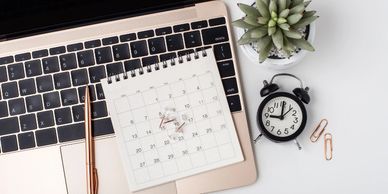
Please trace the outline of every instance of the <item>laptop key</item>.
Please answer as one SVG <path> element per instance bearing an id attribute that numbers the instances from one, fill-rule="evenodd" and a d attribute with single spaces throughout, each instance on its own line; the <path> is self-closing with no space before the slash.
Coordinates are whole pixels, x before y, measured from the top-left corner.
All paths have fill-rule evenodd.
<path id="1" fill-rule="evenodd" d="M 225 77 L 234 76 L 235 74 L 234 65 L 232 60 L 228 60 L 228 61 L 219 62 L 217 63 L 220 74 L 222 78 Z"/>
<path id="2" fill-rule="evenodd" d="M 40 50 L 32 52 L 32 56 L 35 60 L 35 58 L 40 58 L 48 56 L 48 50 L 46 49 L 42 49 L 44 50 Z"/>
<path id="3" fill-rule="evenodd" d="M 47 76 L 38 77 L 36 78 L 36 82 L 38 90 L 38 92 L 42 93 L 45 92 L 50 91 L 54 89 L 53 86 L 53 80 L 51 75 L 47 75 Z"/>
<path id="4" fill-rule="evenodd" d="M 88 84 L 88 77 L 87 70 L 85 69 L 78 69 L 80 70 L 75 70 L 71 72 L 71 75 L 73 86 L 76 86 Z"/>
<path id="5" fill-rule="evenodd" d="M 8 115 L 8 111 L 7 102 L 5 101 L 0 101 L 0 118 L 7 117 Z"/>
<path id="6" fill-rule="evenodd" d="M 169 53 L 160 55 L 160 61 L 168 61 L 177 57 L 177 55 L 174 51 L 173 53 Z"/>
<path id="7" fill-rule="evenodd" d="M 101 46 L 101 42 L 98 38 L 97 40 L 88 41 L 84 43 L 86 49 L 92 48 L 99 47 Z"/>
<path id="8" fill-rule="evenodd" d="M 190 32 L 184 33 L 184 36 L 186 48 L 188 48 L 197 47 L 202 45 L 200 32 L 198 31 L 194 31 Z"/>
<path id="9" fill-rule="evenodd" d="M 14 98 L 19 96 L 18 89 L 17 91 L 18 85 L 16 81 L 13 82 L 9 82 L 5 83 L 2 84 L 2 95 L 4 99 Z"/>
<path id="10" fill-rule="evenodd" d="M 159 62 L 158 56 L 149 56 L 151 57 L 146 57 L 142 58 L 142 61 L 143 67 L 151 65 L 153 65 Z"/>
<path id="11" fill-rule="evenodd" d="M 60 89 L 67 88 L 71 86 L 70 76 L 68 72 L 64 72 L 62 73 L 58 73 L 54 75 L 54 84 L 56 89 Z"/>
<path id="12" fill-rule="evenodd" d="M 131 71 L 137 69 L 141 67 L 141 63 L 140 59 L 132 59 L 134 60 L 129 60 L 124 62 L 125 70 L 126 72 Z"/>
<path id="13" fill-rule="evenodd" d="M 82 43 L 77 43 L 73 44 L 67 46 L 67 51 L 70 52 L 82 50 L 84 48 Z"/>
<path id="14" fill-rule="evenodd" d="M 16 135 L 10 135 L 12 136 L 7 136 L 1 137 L 1 144 L 2 150 L 4 153 L 18 150 L 17 140 Z"/>
<path id="15" fill-rule="evenodd" d="M 70 53 L 70 54 L 61 55 L 59 58 L 61 67 L 61 70 L 68 70 L 77 68 L 77 66 L 76 55 L 74 53 Z"/>
<path id="16" fill-rule="evenodd" d="M 120 41 L 122 42 L 126 42 L 134 40 L 136 40 L 136 35 L 135 33 L 131 33 L 129 34 L 121 35 L 120 37 Z"/>
<path id="17" fill-rule="evenodd" d="M 74 122 L 84 121 L 84 105 L 79 105 L 77 106 L 73 106 L 72 109 L 73 116 Z"/>
<path id="18" fill-rule="evenodd" d="M 97 64 L 108 63 L 113 61 L 112 59 L 112 55 L 111 48 L 109 47 L 102 47 L 104 48 L 99 48 L 95 50 L 95 55 Z"/>
<path id="19" fill-rule="evenodd" d="M 25 77 L 23 64 L 21 63 L 18 63 L 10 65 L 8 67 L 8 76 L 9 80 L 13 80 L 20 79 Z"/>
<path id="20" fill-rule="evenodd" d="M 173 33 L 172 32 L 172 28 L 170 27 L 162 27 L 164 28 L 159 28 L 155 30 L 157 36 L 165 35 Z"/>
<path id="21" fill-rule="evenodd" d="M 73 122 L 72 121 L 71 111 L 69 107 L 64 108 L 58 109 L 57 109 L 54 111 L 55 115 L 55 120 L 57 125 L 61 125 L 69 123 Z"/>
<path id="22" fill-rule="evenodd" d="M 48 128 L 50 129 L 40 130 L 35 132 L 36 140 L 37 145 L 39 146 L 43 146 L 52 144 L 56 144 L 57 142 L 57 136 L 55 128 Z"/>
<path id="23" fill-rule="evenodd" d="M 50 55 L 55 55 L 62 54 L 66 52 L 66 48 L 63 46 L 59 46 L 61 47 L 56 47 L 49 49 Z"/>
<path id="24" fill-rule="evenodd" d="M 31 59 L 31 53 L 23 53 L 21 54 L 15 55 L 15 61 L 17 62 L 29 60 Z"/>
<path id="25" fill-rule="evenodd" d="M 40 128 L 44 128 L 53 126 L 55 124 L 54 122 L 54 118 L 53 111 L 49 110 L 50 111 L 41 112 L 37 114 L 38 122 L 39 129 Z"/>
<path id="26" fill-rule="evenodd" d="M 32 78 L 28 79 L 22 80 L 19 81 L 19 90 L 21 95 L 23 96 L 27 95 L 34 94 L 36 93 L 35 80 Z"/>
<path id="27" fill-rule="evenodd" d="M 225 24 L 226 22 L 224 17 L 220 17 L 218 18 L 210 19 L 209 22 L 210 26 L 213 26 Z"/>
<path id="28" fill-rule="evenodd" d="M 230 78 L 222 80 L 223 86 L 224 86 L 224 90 L 226 94 L 227 95 L 231 94 L 238 93 L 238 90 L 236 78 Z"/>
<path id="29" fill-rule="evenodd" d="M 113 36 L 115 37 L 110 37 L 102 39 L 103 46 L 104 45 L 108 45 L 115 44 L 119 42 L 119 40 L 117 36 Z"/>
<path id="30" fill-rule="evenodd" d="M 104 101 L 100 101 L 98 102 L 92 103 L 91 110 L 93 120 L 94 119 L 108 116 L 108 114 L 106 104 Z"/>
<path id="31" fill-rule="evenodd" d="M 186 31 L 190 30 L 190 26 L 187 22 L 186 24 L 182 24 L 173 26 L 174 31 L 175 33 L 180 32 Z"/>
<path id="32" fill-rule="evenodd" d="M 24 133 L 18 134 L 18 138 L 19 148 L 22 149 L 27 149 L 35 147 L 35 140 L 34 133 L 32 132 L 26 132 L 28 133 Z"/>
<path id="33" fill-rule="evenodd" d="M 105 99 L 105 97 L 102 86 L 101 84 L 97 84 L 96 87 L 96 95 L 99 100 Z"/>
<path id="34" fill-rule="evenodd" d="M 59 142 L 65 142 L 70 141 L 77 140 L 85 138 L 85 134 L 84 123 L 76 123 L 78 124 L 74 124 L 65 126 L 58 127 L 58 136 Z"/>
<path id="35" fill-rule="evenodd" d="M 148 45 L 150 52 L 150 54 L 157 54 L 161 53 L 166 52 L 166 48 L 165 41 L 163 37 L 159 37 L 157 38 L 149 39 L 148 41 Z"/>
<path id="36" fill-rule="evenodd" d="M 114 132 L 113 126 L 110 118 L 106 118 L 106 119 L 93 120 L 92 122 L 93 132 L 93 136 L 98 136 L 102 135 L 113 134 Z"/>
<path id="37" fill-rule="evenodd" d="M 125 43 L 125 44 L 116 45 L 112 47 L 113 51 L 113 54 L 115 61 L 123 60 L 128 59 L 130 58 L 129 47 L 129 45 Z"/>
<path id="38" fill-rule="evenodd" d="M 42 68 L 41 61 L 39 60 L 32 60 L 34 61 L 29 61 L 25 62 L 25 67 L 26 75 L 29 77 L 40 75 L 42 74 Z"/>
<path id="39" fill-rule="evenodd" d="M 19 122 L 17 117 L 7 117 L 9 118 L 1 119 L 0 120 L 0 127 L 1 125 L 0 131 L 0 136 L 13 133 L 16 133 L 20 131 L 19 126 Z"/>
<path id="40" fill-rule="evenodd" d="M 241 111 L 242 110 L 241 103 L 239 95 L 234 95 L 232 96 L 228 96 L 227 99 L 229 106 L 231 112 Z"/>
<path id="41" fill-rule="evenodd" d="M 229 43 L 226 43 L 222 44 L 216 45 L 213 47 L 214 53 L 216 60 L 221 60 L 228 59 L 232 58 L 231 49 Z"/>
<path id="42" fill-rule="evenodd" d="M 228 34 L 226 26 L 221 26 L 219 27 L 218 27 L 207 29 L 202 30 L 202 38 L 203 42 L 205 45 L 212 44 L 216 43 L 225 42 L 229 40 Z"/>
<path id="43" fill-rule="evenodd" d="M 43 106 L 42 99 L 41 95 L 36 95 L 34 96 L 30 96 L 26 98 L 27 111 L 30 112 L 34 112 L 38 111 L 43 110 Z"/>
<path id="44" fill-rule="evenodd" d="M 47 93 L 43 94 L 44 105 L 45 109 L 49 109 L 56 108 L 60 106 L 60 99 L 59 92 L 50 92 L 52 93 Z"/>
<path id="45" fill-rule="evenodd" d="M 35 114 L 27 114 L 29 115 L 24 115 L 20 116 L 20 122 L 21 130 L 23 131 L 27 131 L 37 129 L 36 118 Z"/>
<path id="46" fill-rule="evenodd" d="M 57 72 L 60 70 L 59 67 L 59 62 L 58 57 L 54 56 L 55 57 L 51 57 L 42 59 L 43 70 L 45 74 L 47 74 Z"/>
<path id="47" fill-rule="evenodd" d="M 117 63 L 108 64 L 107 67 L 108 76 L 112 76 L 120 74 L 124 72 L 123 67 L 123 63 L 121 62 L 115 62 Z"/>
<path id="48" fill-rule="evenodd" d="M 0 65 L 2 65 L 12 63 L 14 62 L 14 57 L 12 56 L 7 56 L 5 57 L 1 57 L 0 60 Z"/>
<path id="49" fill-rule="evenodd" d="M 138 38 L 140 39 L 149 38 L 154 36 L 154 31 L 152 30 L 148 30 L 146 31 L 138 32 Z"/>
<path id="50" fill-rule="evenodd" d="M 22 114 L 26 112 L 24 99 L 22 98 L 16 98 L 18 99 L 13 99 L 8 101 L 9 108 L 10 114 L 11 116 L 16 115 Z"/>
<path id="51" fill-rule="evenodd" d="M 194 51 L 193 49 L 189 49 L 187 50 L 179 51 L 178 54 L 178 56 L 184 56 L 188 55 L 195 52 Z"/>
<path id="52" fill-rule="evenodd" d="M 95 64 L 93 53 L 93 51 L 91 50 L 85 50 L 87 51 L 82 51 L 77 53 L 77 55 L 79 67 L 84 67 L 91 66 Z"/>
<path id="53" fill-rule="evenodd" d="M 191 23 L 191 27 L 193 30 L 196 29 L 204 28 L 208 27 L 208 24 L 206 20 L 202 20 L 202 21 L 193 22 Z"/>
<path id="54" fill-rule="evenodd" d="M 83 86 L 78 88 L 79 99 L 81 103 L 85 102 L 85 88 L 86 86 Z M 94 87 L 95 86 L 92 85 L 88 86 L 89 87 L 90 97 L 92 101 L 96 101 L 96 94 L 94 88 Z"/>
<path id="55" fill-rule="evenodd" d="M 131 49 L 131 53 L 133 58 L 140 57 L 148 55 L 148 53 L 147 42 L 144 40 L 140 40 L 142 41 L 131 42 L 130 45 Z"/>
<path id="56" fill-rule="evenodd" d="M 73 89 L 63 90 L 59 93 L 61 93 L 62 105 L 65 106 L 76 104 L 78 103 L 78 99 L 77 90 L 75 88 L 71 88 Z"/>
<path id="57" fill-rule="evenodd" d="M 182 35 L 180 34 L 176 34 L 172 35 L 166 36 L 166 39 L 168 51 L 174 51 L 179 50 L 184 48 Z"/>
<path id="58" fill-rule="evenodd" d="M 104 66 L 99 66 L 95 67 L 89 68 L 89 73 L 90 79 L 92 83 L 100 82 L 100 80 L 106 78 L 106 71 Z"/>
<path id="59" fill-rule="evenodd" d="M 7 71 L 5 66 L 0 66 L 0 83 L 4 82 L 8 80 L 7 77 Z"/>

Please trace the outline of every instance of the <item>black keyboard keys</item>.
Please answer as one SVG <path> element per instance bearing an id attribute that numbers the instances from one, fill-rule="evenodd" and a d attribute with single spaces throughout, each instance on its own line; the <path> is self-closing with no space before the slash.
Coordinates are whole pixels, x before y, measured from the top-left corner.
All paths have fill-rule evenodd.
<path id="1" fill-rule="evenodd" d="M 129 34 L 121 35 L 120 37 L 120 41 L 122 42 L 126 42 L 134 40 L 136 40 L 136 35 L 135 33 L 131 33 Z"/>
<path id="2" fill-rule="evenodd" d="M 24 99 L 23 98 L 19 98 L 17 99 L 13 99 L 8 101 L 9 107 L 10 115 L 15 115 L 22 114 L 26 112 Z"/>
<path id="3" fill-rule="evenodd" d="M 21 54 L 15 55 L 15 61 L 20 62 L 18 61 L 23 61 L 30 60 L 31 58 L 31 53 L 23 53 Z"/>
<path id="4" fill-rule="evenodd" d="M 186 24 L 182 24 L 173 26 L 174 32 L 181 32 L 190 30 L 190 26 L 187 22 Z"/>
<path id="5" fill-rule="evenodd" d="M 90 79 L 92 83 L 100 82 L 100 80 L 106 78 L 106 74 L 105 67 L 103 66 L 99 66 L 95 67 L 89 68 L 89 73 Z"/>
<path id="6" fill-rule="evenodd" d="M 55 57 L 51 57 L 43 59 L 42 60 L 43 70 L 45 74 L 47 74 L 57 72 L 59 71 L 59 62 L 58 57 L 57 57 L 53 56 Z"/>
<path id="7" fill-rule="evenodd" d="M 45 109 L 49 109 L 56 108 L 60 106 L 60 97 L 58 92 L 53 92 L 49 93 L 43 94 L 44 105 Z"/>
<path id="8" fill-rule="evenodd" d="M 81 87 L 79 87 L 78 89 L 79 99 L 81 103 L 82 101 L 82 104 L 85 100 L 85 86 Z M 94 86 L 92 85 L 89 86 L 90 97 L 92 101 L 95 101 L 96 99 L 96 94 L 94 88 Z"/>
<path id="9" fill-rule="evenodd" d="M 46 75 L 48 76 L 44 76 L 36 78 L 36 82 L 38 90 L 38 92 L 41 92 L 39 93 L 50 91 L 54 89 L 53 86 L 53 80 L 51 75 Z"/>
<path id="10" fill-rule="evenodd" d="M 41 95 L 37 95 L 33 96 L 30 96 L 26 98 L 27 111 L 30 112 L 34 112 L 42 110 L 43 108 L 42 98 Z"/>
<path id="11" fill-rule="evenodd" d="M 79 67 L 84 67 L 91 66 L 95 64 L 93 53 L 93 51 L 91 50 L 85 50 L 87 51 L 82 51 L 77 53 L 77 55 Z"/>
<path id="12" fill-rule="evenodd" d="M 61 92 L 62 105 L 65 106 L 76 104 L 78 103 L 78 99 L 77 90 L 75 88 L 71 88 L 73 89 L 63 90 Z"/>
<path id="13" fill-rule="evenodd" d="M 46 49 L 42 49 L 44 50 L 40 50 L 32 52 L 32 57 L 35 58 L 40 58 L 48 56 L 48 50 Z"/>
<path id="14" fill-rule="evenodd" d="M 120 74 L 124 72 L 123 67 L 123 66 L 122 62 L 115 62 L 117 63 L 108 64 L 107 67 L 108 76 L 112 76 Z"/>
<path id="15" fill-rule="evenodd" d="M 232 58 L 231 49 L 229 43 L 226 43 L 222 44 L 216 45 L 213 47 L 214 53 L 216 60 L 221 60 L 228 59 Z"/>
<path id="16" fill-rule="evenodd" d="M 140 40 L 142 41 L 131 42 L 130 45 L 131 49 L 131 53 L 133 58 L 140 57 L 148 55 L 148 53 L 147 42 L 144 40 Z"/>
<path id="17" fill-rule="evenodd" d="M 56 89 L 61 89 L 66 88 L 71 86 L 70 76 L 68 72 L 62 72 L 64 73 L 59 73 L 54 75 L 54 84 Z"/>
<path id="18" fill-rule="evenodd" d="M 173 53 L 169 53 L 160 55 L 160 61 L 168 61 L 177 57 L 177 55 L 174 51 Z"/>
<path id="19" fill-rule="evenodd" d="M 113 126 L 111 120 L 108 118 L 105 119 L 95 120 L 92 122 L 93 132 L 93 136 L 97 136 L 110 134 L 114 133 Z"/>
<path id="20" fill-rule="evenodd" d="M 188 48 L 197 47 L 202 45 L 200 34 L 200 32 L 198 31 L 194 31 L 185 33 L 184 34 L 186 48 Z"/>
<path id="21" fill-rule="evenodd" d="M 42 74 L 42 68 L 41 61 L 39 60 L 32 60 L 34 61 L 29 61 L 25 62 L 25 67 L 26 75 L 29 77 L 40 75 Z"/>
<path id="22" fill-rule="evenodd" d="M 43 146 L 52 144 L 56 144 L 57 142 L 57 136 L 55 128 L 51 128 L 47 129 L 38 131 L 35 132 L 36 138 L 36 142 L 38 146 Z"/>
<path id="23" fill-rule="evenodd" d="M 130 57 L 129 48 L 128 44 L 125 43 L 125 44 L 116 45 L 112 47 L 113 51 L 113 54 L 115 61 L 123 60 L 131 58 Z"/>
<path id="24" fill-rule="evenodd" d="M 4 99 L 14 98 L 15 97 L 19 96 L 18 89 L 17 91 L 18 85 L 16 81 L 15 82 L 11 82 L 5 83 L 2 84 L 2 95 Z"/>
<path id="25" fill-rule="evenodd" d="M 228 96 L 227 99 L 229 106 L 231 112 L 234 112 L 242 110 L 241 105 L 241 103 L 239 95 L 235 95 L 231 96 Z"/>
<path id="26" fill-rule="evenodd" d="M 11 135 L 13 136 L 9 136 L 1 137 L 1 144 L 2 150 L 4 153 L 18 150 L 17 139 L 15 135 Z"/>
<path id="27" fill-rule="evenodd" d="M 106 104 L 104 101 L 100 101 L 98 102 L 92 103 L 91 111 L 92 115 L 93 120 L 94 119 L 108 116 Z"/>
<path id="28" fill-rule="evenodd" d="M 172 28 L 170 27 L 162 27 L 164 28 L 159 28 L 155 30 L 157 36 L 165 35 L 173 33 L 172 32 Z"/>
<path id="29" fill-rule="evenodd" d="M 6 67 L 0 66 L 0 83 L 4 82 L 8 80 L 7 77 L 7 72 Z"/>
<path id="30" fill-rule="evenodd" d="M 95 55 L 97 64 L 99 64 L 108 63 L 113 61 L 112 56 L 111 48 L 109 47 L 102 47 L 104 48 L 99 48 L 95 50 Z"/>
<path id="31" fill-rule="evenodd" d="M 71 111 L 69 107 L 65 108 L 57 109 L 53 112 L 55 112 L 55 120 L 57 125 L 61 125 L 69 123 L 73 122 L 72 121 Z"/>
<path id="32" fill-rule="evenodd" d="M 145 66 L 153 65 L 159 62 L 158 56 L 152 56 L 143 58 L 142 59 L 143 68 Z"/>
<path id="33" fill-rule="evenodd" d="M 8 115 L 8 111 L 7 102 L 5 101 L 0 101 L 0 118 L 7 117 Z"/>
<path id="34" fill-rule="evenodd" d="M 20 79 L 25 77 L 23 64 L 21 63 L 16 63 L 18 64 L 13 64 L 8 66 L 8 76 L 9 80 L 13 80 Z"/>
<path id="35" fill-rule="evenodd" d="M 56 47 L 49 49 L 50 55 L 56 55 L 61 54 L 66 52 L 66 48 L 63 46 L 59 46 L 61 47 Z"/>
<path id="36" fill-rule="evenodd" d="M 148 45 L 150 52 L 150 54 L 157 54 L 161 53 L 166 52 L 166 50 L 165 41 L 163 37 L 159 37 L 157 38 L 149 39 L 148 41 Z"/>
<path id="37" fill-rule="evenodd" d="M 221 25 L 226 23 L 226 21 L 224 17 L 220 17 L 218 18 L 210 19 L 209 22 L 210 26 L 212 26 Z"/>
<path id="38" fill-rule="evenodd" d="M 234 76 L 235 74 L 234 65 L 232 60 L 228 60 L 228 61 L 219 62 L 217 63 L 220 74 L 222 78 L 225 77 Z"/>
<path id="39" fill-rule="evenodd" d="M 71 74 L 73 86 L 76 86 L 88 84 L 88 75 L 86 69 L 78 69 L 80 70 L 75 70 L 71 72 Z"/>
<path id="40" fill-rule="evenodd" d="M 97 98 L 101 100 L 104 99 L 105 99 L 105 97 L 102 86 L 101 84 L 97 84 L 96 87 L 96 94 Z"/>
<path id="41" fill-rule="evenodd" d="M 229 40 L 228 34 L 226 26 L 221 26 L 219 27 L 218 27 L 207 29 L 202 30 L 202 38 L 205 45 L 217 43 L 224 42 Z"/>
<path id="42" fill-rule="evenodd" d="M 102 46 L 101 45 L 101 41 L 97 39 L 97 40 L 88 41 L 84 43 L 86 49 L 98 47 Z"/>
<path id="43" fill-rule="evenodd" d="M 4 57 L 1 57 L 0 60 L 0 65 L 12 63 L 14 62 L 14 57 L 12 56 L 8 56 Z"/>
<path id="44" fill-rule="evenodd" d="M 148 30 L 146 31 L 138 32 L 138 38 L 140 39 L 149 38 L 154 36 L 154 31 L 152 30 Z"/>
<path id="45" fill-rule="evenodd" d="M 119 42 L 119 40 L 117 36 L 113 36 L 115 37 L 110 37 L 102 39 L 103 46 L 104 45 L 108 45 L 115 44 Z"/>
<path id="46" fill-rule="evenodd" d="M 172 35 L 166 36 L 166 39 L 168 51 L 174 51 L 179 50 L 184 48 L 182 35 L 180 34 L 176 34 Z"/>
<path id="47" fill-rule="evenodd" d="M 32 77 L 31 79 L 27 79 L 19 81 L 19 90 L 21 95 L 23 96 L 32 94 L 36 93 L 35 81 Z"/>
<path id="48" fill-rule="evenodd" d="M 35 142 L 34 133 L 32 132 L 26 132 L 28 133 L 24 133 L 18 134 L 18 138 L 19 148 L 22 149 L 26 149 L 35 147 Z"/>
<path id="49" fill-rule="evenodd" d="M 0 135 L 4 135 L 14 133 L 16 133 L 20 131 L 19 126 L 19 122 L 17 117 L 7 117 L 9 118 L 0 119 L 0 127 L 1 125 L 0 131 Z"/>
<path id="50" fill-rule="evenodd" d="M 124 62 L 125 70 L 126 72 L 131 71 L 137 69 L 141 67 L 141 63 L 140 59 L 132 59 L 134 60 L 129 60 Z"/>
<path id="51" fill-rule="evenodd" d="M 84 105 L 80 105 L 76 106 L 73 106 L 72 109 L 74 122 L 84 121 Z"/>
<path id="52" fill-rule="evenodd" d="M 27 131 L 37 129 L 36 118 L 35 114 L 27 114 L 29 115 L 24 115 L 20 116 L 20 122 L 21 130 L 23 131 Z"/>
<path id="53" fill-rule="evenodd" d="M 68 52 L 78 51 L 83 49 L 84 48 L 82 43 L 77 43 L 69 45 L 67 47 Z"/>
<path id="54" fill-rule="evenodd" d="M 53 111 L 49 110 L 50 111 L 41 112 L 37 114 L 38 122 L 39 129 L 40 128 L 44 128 L 53 126 L 55 124 L 54 122 L 54 118 Z"/>
<path id="55" fill-rule="evenodd" d="M 227 95 L 231 94 L 238 93 L 238 90 L 236 78 L 230 78 L 222 80 L 224 88 L 224 90 L 226 94 Z"/>
<path id="56" fill-rule="evenodd" d="M 58 136 L 59 142 L 64 142 L 76 140 L 81 139 L 85 137 L 85 134 L 84 123 L 76 123 L 78 124 L 74 124 L 65 126 L 58 127 Z"/>
<path id="57" fill-rule="evenodd" d="M 208 27 L 207 21 L 205 20 L 201 20 L 203 21 L 192 22 L 191 25 L 191 27 L 194 31 L 194 29 L 198 29 Z"/>
<path id="58" fill-rule="evenodd" d="M 76 55 L 73 53 L 71 53 L 69 54 L 62 55 L 59 57 L 60 61 L 61 69 L 64 70 L 68 70 L 77 68 L 77 64 Z"/>

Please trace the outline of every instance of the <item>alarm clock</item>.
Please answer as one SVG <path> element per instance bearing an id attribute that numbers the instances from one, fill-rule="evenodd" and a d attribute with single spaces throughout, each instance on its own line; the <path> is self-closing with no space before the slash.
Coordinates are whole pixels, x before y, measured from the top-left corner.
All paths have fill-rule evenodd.
<path id="1" fill-rule="evenodd" d="M 261 97 L 265 97 L 265 98 L 260 105 L 257 112 L 257 121 L 261 134 L 255 141 L 262 135 L 275 142 L 285 142 L 294 140 L 300 150 L 301 148 L 300 144 L 295 140 L 303 131 L 306 125 L 307 119 L 307 114 L 305 105 L 311 101 L 308 92 L 309 88 L 303 86 L 303 81 L 293 74 L 281 73 L 273 76 L 269 83 L 264 79 L 264 86 L 260 92 Z M 278 91 L 280 87 L 274 82 L 276 77 L 282 77 L 280 76 L 293 78 L 299 81 L 300 86 L 294 89 L 292 93 Z"/>

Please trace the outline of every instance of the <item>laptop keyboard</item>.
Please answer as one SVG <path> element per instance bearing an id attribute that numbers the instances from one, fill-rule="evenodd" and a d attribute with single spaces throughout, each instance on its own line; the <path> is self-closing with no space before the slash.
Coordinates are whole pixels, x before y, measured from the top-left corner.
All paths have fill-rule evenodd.
<path id="1" fill-rule="evenodd" d="M 231 112 L 241 111 L 241 105 L 239 91 L 237 85 L 225 18 L 221 17 L 208 20 L 199 21 L 115 36 L 57 47 L 19 54 L 12 56 L 0 57 L 0 153 L 16 151 L 61 143 L 85 138 L 84 127 L 84 111 L 83 107 L 85 88 L 87 84 L 91 92 L 94 136 L 113 134 L 114 130 L 107 110 L 104 93 L 100 83 L 101 79 L 126 72 L 181 56 L 213 47 L 218 66 Z"/>

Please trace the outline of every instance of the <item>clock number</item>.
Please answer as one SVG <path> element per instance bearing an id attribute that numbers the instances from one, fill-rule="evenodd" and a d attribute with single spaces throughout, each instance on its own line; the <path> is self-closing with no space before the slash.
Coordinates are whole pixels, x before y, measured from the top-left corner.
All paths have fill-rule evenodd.
<path id="1" fill-rule="evenodd" d="M 266 126 L 270 126 L 270 121 L 268 119 L 265 124 Z"/>
<path id="2" fill-rule="evenodd" d="M 274 103 L 274 108 L 278 108 L 279 107 L 279 103 L 277 102 Z"/>
<path id="3" fill-rule="evenodd" d="M 265 113 L 264 117 L 265 116 L 268 120 L 269 114 L 270 113 Z"/>
<path id="4" fill-rule="evenodd" d="M 282 135 L 281 134 L 280 128 L 277 132 L 278 135 Z"/>
<path id="5" fill-rule="evenodd" d="M 271 132 L 276 128 L 273 126 L 271 126 L 272 130 L 271 128 Z"/>
<path id="6" fill-rule="evenodd" d="M 286 135 L 289 134 L 288 128 L 285 128 L 284 132 Z"/>
<path id="7" fill-rule="evenodd" d="M 296 123 L 300 122 L 298 121 L 298 117 L 295 117 L 295 120 L 292 122 Z"/>
<path id="8" fill-rule="evenodd" d="M 294 126 L 293 124 L 290 128 L 294 130 Z"/>
<path id="9" fill-rule="evenodd" d="M 268 107 L 268 111 L 267 112 L 273 113 L 274 112 L 274 108 L 272 107 Z"/>
<path id="10" fill-rule="evenodd" d="M 293 110 L 293 112 L 292 116 L 297 116 L 296 113 L 298 112 L 295 110 Z"/>

